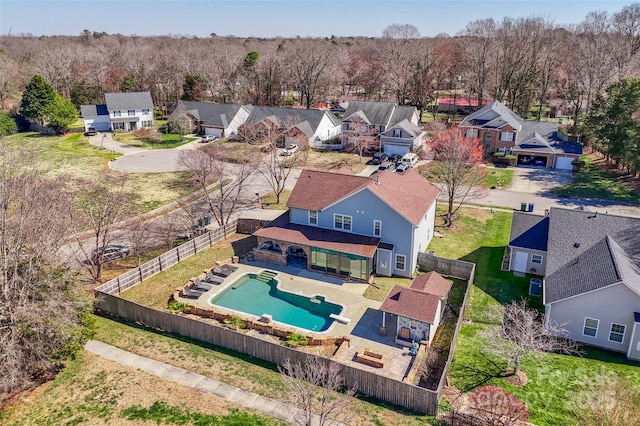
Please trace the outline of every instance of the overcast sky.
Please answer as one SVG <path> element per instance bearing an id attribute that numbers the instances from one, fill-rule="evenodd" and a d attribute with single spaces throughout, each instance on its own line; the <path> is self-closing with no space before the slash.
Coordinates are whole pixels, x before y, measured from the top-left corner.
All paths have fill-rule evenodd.
<path id="1" fill-rule="evenodd" d="M 184 35 L 207 37 L 212 33 L 245 37 L 342 36 L 380 36 L 384 28 L 393 23 L 415 25 L 423 36 L 431 36 L 441 33 L 455 35 L 470 21 L 487 18 L 542 16 L 551 18 L 556 24 L 578 23 L 591 11 L 617 12 L 633 1 L 600 0 L 558 0 L 554 1 L 540 0 L 465 1 L 461 0 L 436 1 L 430 0 L 345 0 L 341 1 L 297 0 L 280 1 L 218 0 L 40 0 L 0 0 L 0 34 L 65 35 L 78 35 L 85 29 L 130 35 Z"/>

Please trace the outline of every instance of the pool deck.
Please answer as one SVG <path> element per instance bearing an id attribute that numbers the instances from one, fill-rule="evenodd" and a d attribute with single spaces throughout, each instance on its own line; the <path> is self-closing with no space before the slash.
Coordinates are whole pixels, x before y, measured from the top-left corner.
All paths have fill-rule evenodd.
<path id="1" fill-rule="evenodd" d="M 245 261 L 235 265 L 239 268 L 221 284 L 215 286 L 197 299 L 184 299 L 184 301 L 206 309 L 210 307 L 209 300 L 229 287 L 241 276 L 248 273 L 258 273 L 264 269 L 278 273 L 275 278 L 279 281 L 279 289 L 306 296 L 323 295 L 328 302 L 340 304 L 345 308 L 340 315 L 351 320 L 347 325 L 335 320 L 327 331 L 317 333 L 302 329 L 301 332 L 321 336 L 345 336 L 350 340 L 349 347 L 342 351 L 335 360 L 342 363 L 367 370 L 399 380 L 403 380 L 414 357 L 406 356 L 409 350 L 394 343 L 396 324 L 396 317 L 389 314 L 386 315 L 387 336 L 380 336 L 379 329 L 382 324 L 382 312 L 378 310 L 382 302 L 365 298 L 363 295 L 369 284 L 343 280 L 339 277 L 334 277 L 292 266 L 282 266 L 256 261 Z M 385 356 L 385 366 L 381 369 L 367 366 L 354 361 L 356 352 L 365 348 Z"/>

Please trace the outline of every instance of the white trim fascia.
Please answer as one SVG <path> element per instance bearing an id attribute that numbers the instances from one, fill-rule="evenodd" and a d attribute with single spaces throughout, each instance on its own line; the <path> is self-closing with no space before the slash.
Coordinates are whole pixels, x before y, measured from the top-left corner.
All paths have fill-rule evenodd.
<path id="1" fill-rule="evenodd" d="M 636 330 L 638 323 L 634 321 L 633 329 L 629 344 L 627 351 L 627 358 L 629 358 L 631 350 L 632 349 L 635 337 Z"/>

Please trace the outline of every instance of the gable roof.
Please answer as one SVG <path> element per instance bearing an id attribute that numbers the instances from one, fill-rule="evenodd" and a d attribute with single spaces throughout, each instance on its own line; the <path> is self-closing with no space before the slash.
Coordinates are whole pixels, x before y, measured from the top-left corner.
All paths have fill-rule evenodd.
<path id="1" fill-rule="evenodd" d="M 358 176 L 342 172 L 336 173 L 312 170 L 303 170 L 287 202 L 287 207 L 309 210 L 320 211 L 362 189 L 367 189 L 392 208 L 412 224 L 417 225 L 439 194 L 439 189 L 428 181 L 413 169 L 409 169 L 403 174 L 385 171 L 377 173 L 375 177 L 365 176 Z"/>
<path id="2" fill-rule="evenodd" d="M 289 128 L 305 122 L 308 130 L 309 128 L 315 133 L 323 119 L 327 117 L 334 126 L 339 126 L 342 122 L 327 110 L 287 108 L 283 108 L 262 106 L 254 106 L 250 109 L 250 113 L 245 123 L 248 126 L 256 125 L 266 119 L 273 121 L 277 125 Z"/>
<path id="3" fill-rule="evenodd" d="M 509 246 L 517 247 L 534 250 L 547 251 L 547 245 L 549 225 L 549 216 L 534 215 L 534 214 L 517 211 L 513 215 L 509 242 Z"/>
<path id="4" fill-rule="evenodd" d="M 392 126 L 406 119 L 410 121 L 417 110 L 414 106 L 398 105 L 394 103 L 384 102 L 358 101 L 349 101 L 348 107 L 346 108 L 343 121 L 349 121 L 350 117 L 357 113 L 368 122 L 375 125 L 383 125 L 387 127 Z"/>
<path id="5" fill-rule="evenodd" d="M 396 124 L 386 130 L 383 134 L 387 135 L 388 134 L 392 134 L 393 129 L 402 129 L 404 133 L 414 137 L 418 136 L 424 133 L 418 126 L 406 119 L 403 120 Z"/>
<path id="6" fill-rule="evenodd" d="M 383 311 L 428 323 L 434 324 L 436 320 L 436 314 L 441 298 L 446 296 L 450 290 L 451 284 L 435 271 L 432 271 L 426 274 L 418 275 L 411 283 L 409 287 L 405 287 L 397 285 L 393 287 L 383 302 L 379 309 Z"/>
<path id="7" fill-rule="evenodd" d="M 552 208 L 550 212 L 548 251 L 545 284 L 545 303 L 550 303 L 622 282 L 640 294 L 640 219 L 580 210 Z"/>
<path id="8" fill-rule="evenodd" d="M 175 120 L 182 110 L 189 113 L 201 121 L 207 126 L 226 128 L 236 115 L 243 107 L 242 105 L 228 104 L 221 104 L 209 102 L 189 101 L 180 100 L 177 107 L 170 116 L 169 121 Z"/>
<path id="9" fill-rule="evenodd" d="M 101 104 L 97 105 L 80 105 L 81 116 L 85 118 L 94 116 L 109 115 L 109 113 L 105 104 Z"/>
<path id="10" fill-rule="evenodd" d="M 461 127 L 468 127 L 472 126 L 477 127 L 483 127 L 498 128 L 502 127 L 506 124 L 509 124 L 515 131 L 521 131 L 523 119 L 500 102 L 496 100 L 492 103 L 465 117 L 460 124 Z"/>
<path id="11" fill-rule="evenodd" d="M 108 110 L 112 111 L 115 110 L 140 109 L 153 109 L 154 107 L 150 92 L 125 92 L 121 93 L 105 93 L 105 99 Z"/>

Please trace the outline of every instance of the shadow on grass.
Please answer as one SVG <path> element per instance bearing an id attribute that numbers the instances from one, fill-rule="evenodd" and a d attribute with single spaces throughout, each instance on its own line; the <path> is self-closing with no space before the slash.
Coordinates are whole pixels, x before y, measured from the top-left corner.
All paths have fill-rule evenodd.
<path id="1" fill-rule="evenodd" d="M 578 348 L 581 352 L 581 357 L 594 360 L 610 363 L 640 367 L 640 362 L 634 361 L 626 358 L 626 354 L 614 352 L 604 349 L 586 346 L 582 346 Z"/>
<path id="2" fill-rule="evenodd" d="M 252 235 L 248 235 L 245 237 L 232 242 L 231 245 L 233 249 L 235 256 L 241 257 L 250 252 L 253 248 L 257 247 L 257 237 Z"/>
<path id="3" fill-rule="evenodd" d="M 464 393 L 468 392 L 491 381 L 492 379 L 504 377 L 507 365 L 506 362 L 501 362 L 491 358 L 479 350 L 476 354 L 480 359 L 475 359 L 473 365 L 461 365 L 458 363 L 454 363 L 451 368 L 451 375 L 461 378 L 461 382 L 464 386 L 460 391 Z"/>

